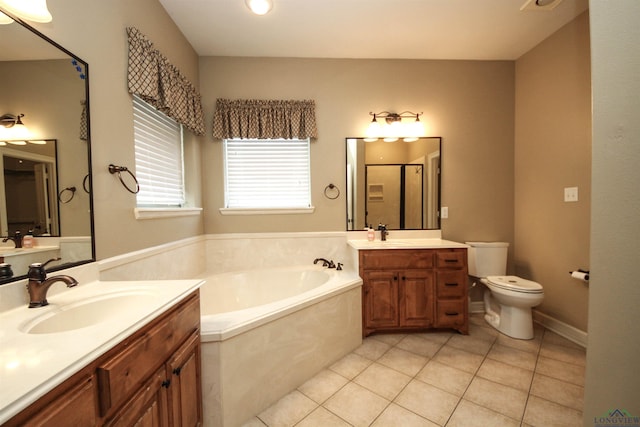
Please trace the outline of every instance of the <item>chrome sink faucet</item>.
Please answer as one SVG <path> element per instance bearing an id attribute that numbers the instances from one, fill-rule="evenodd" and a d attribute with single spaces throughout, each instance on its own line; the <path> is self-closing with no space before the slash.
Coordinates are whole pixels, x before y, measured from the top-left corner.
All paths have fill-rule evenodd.
<path id="1" fill-rule="evenodd" d="M 48 303 L 46 296 L 48 290 L 53 283 L 59 282 L 63 282 L 69 287 L 75 287 L 78 283 L 73 277 L 66 275 L 58 275 L 47 278 L 47 273 L 44 267 L 51 262 L 59 260 L 61 258 L 55 258 L 43 263 L 34 263 L 29 266 L 27 288 L 30 299 L 29 308 L 34 308 L 46 306 Z"/>
<path id="2" fill-rule="evenodd" d="M 15 231 L 14 236 L 9 236 L 5 237 L 2 241 L 3 243 L 9 241 L 7 240 L 11 240 L 14 242 L 15 248 L 22 248 L 23 237 L 20 231 L 19 230 Z"/>

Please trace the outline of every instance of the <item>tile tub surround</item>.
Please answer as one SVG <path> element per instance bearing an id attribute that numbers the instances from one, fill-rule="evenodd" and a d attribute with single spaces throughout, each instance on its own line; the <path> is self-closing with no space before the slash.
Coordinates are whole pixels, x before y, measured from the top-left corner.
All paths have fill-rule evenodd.
<path id="1" fill-rule="evenodd" d="M 301 426 L 447 426 L 582 426 L 582 416 L 585 368 L 585 349 L 540 326 L 535 325 L 535 339 L 528 341 L 516 340 L 499 333 L 485 323 L 481 315 L 471 315 L 470 336 L 446 332 L 442 333 L 373 335 L 365 339 L 361 346 L 312 378 L 246 423 L 245 427 Z"/>

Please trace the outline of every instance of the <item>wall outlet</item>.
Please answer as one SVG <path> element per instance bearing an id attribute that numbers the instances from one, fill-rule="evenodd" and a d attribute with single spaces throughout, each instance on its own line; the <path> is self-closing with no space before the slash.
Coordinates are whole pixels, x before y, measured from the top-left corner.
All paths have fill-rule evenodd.
<path id="1" fill-rule="evenodd" d="M 440 214 L 441 219 L 445 219 L 448 218 L 448 207 L 441 207 L 441 216 Z"/>
<path id="2" fill-rule="evenodd" d="M 577 202 L 578 200 L 578 187 L 566 187 L 568 188 L 564 188 L 564 201 L 567 202 Z"/>

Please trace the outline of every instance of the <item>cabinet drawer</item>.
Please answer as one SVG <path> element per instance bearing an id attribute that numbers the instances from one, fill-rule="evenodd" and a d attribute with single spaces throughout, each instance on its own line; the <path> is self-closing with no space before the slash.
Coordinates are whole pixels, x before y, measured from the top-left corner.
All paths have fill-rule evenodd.
<path id="1" fill-rule="evenodd" d="M 158 369 L 179 345 L 194 331 L 198 329 L 200 320 L 199 300 L 195 298 L 188 301 L 167 317 L 136 339 L 127 344 L 127 348 L 115 357 L 98 366 L 97 371 L 99 388 L 100 416 L 106 415 L 109 410 L 122 404 L 154 371 Z"/>
<path id="2" fill-rule="evenodd" d="M 463 268 L 466 264 L 466 249 L 455 249 L 447 251 L 443 250 L 439 250 L 436 255 L 438 268 Z"/>
<path id="3" fill-rule="evenodd" d="M 370 269 L 421 269 L 433 267 L 433 251 L 429 250 L 413 250 L 396 249 L 392 250 L 378 250 L 360 251 L 360 263 L 365 270 Z"/>
<path id="4" fill-rule="evenodd" d="M 464 311 L 464 302 L 461 300 L 447 301 L 437 300 L 437 327 L 446 327 L 464 325 L 466 317 Z"/>
<path id="5" fill-rule="evenodd" d="M 437 272 L 437 298 L 460 298 L 466 296 L 467 276 L 464 270 L 446 270 Z"/>

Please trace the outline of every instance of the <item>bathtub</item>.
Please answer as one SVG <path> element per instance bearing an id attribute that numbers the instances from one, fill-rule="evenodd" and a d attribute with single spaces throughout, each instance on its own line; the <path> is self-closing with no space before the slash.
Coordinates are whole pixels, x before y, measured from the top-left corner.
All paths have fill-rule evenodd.
<path id="1" fill-rule="evenodd" d="M 361 280 L 355 272 L 323 268 L 311 265 L 307 266 L 251 270 L 210 275 L 200 290 L 202 319 L 201 324 L 204 425 L 219 427 L 237 426 L 256 415 L 323 369 L 361 345 Z"/>

